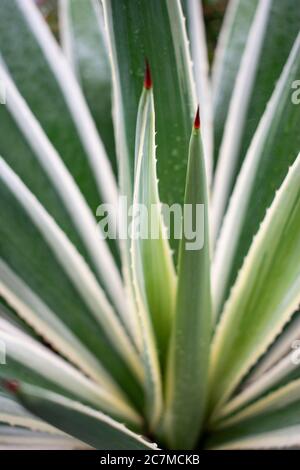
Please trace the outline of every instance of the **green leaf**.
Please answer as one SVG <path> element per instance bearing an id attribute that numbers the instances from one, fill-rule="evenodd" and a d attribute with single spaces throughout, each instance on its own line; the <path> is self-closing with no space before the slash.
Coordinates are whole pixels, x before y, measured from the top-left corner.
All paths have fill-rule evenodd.
<path id="1" fill-rule="evenodd" d="M 193 73 L 196 87 L 197 99 L 201 105 L 200 110 L 200 115 L 203 143 L 205 162 L 207 172 L 208 186 L 210 187 L 213 171 L 213 118 L 212 95 L 210 76 L 210 68 L 209 64 L 204 22 L 202 2 L 197 0 L 181 0 L 181 1 L 187 21 L 187 29 L 190 42 L 190 46 L 193 65 Z"/>
<path id="2" fill-rule="evenodd" d="M 140 101 L 136 129 L 136 146 L 135 181 L 133 199 L 133 206 L 130 238 L 131 242 L 131 275 L 134 300 L 139 320 L 139 329 L 142 339 L 142 355 L 144 363 L 146 380 L 145 382 L 146 410 L 152 430 L 156 427 L 161 416 L 163 403 L 162 392 L 162 378 L 156 339 L 154 334 L 158 334 L 157 339 L 164 354 L 168 339 L 167 335 L 171 317 L 170 283 L 167 287 L 167 297 L 163 297 L 160 291 L 155 289 L 155 273 L 152 268 L 147 274 L 148 265 L 146 265 L 147 260 L 151 258 L 151 252 L 154 248 L 162 254 L 163 240 L 147 240 L 146 237 L 151 236 L 151 226 L 149 227 L 149 206 L 153 195 L 158 202 L 157 185 L 155 167 L 155 143 L 154 139 L 155 133 L 153 95 L 151 91 L 143 89 Z M 155 221 L 155 229 L 158 223 L 160 238 L 162 230 L 160 216 L 156 206 L 155 220 L 150 220 L 150 224 Z M 142 207 L 147 213 L 138 214 L 139 204 L 146 204 L 146 208 Z M 147 87 L 151 86 L 150 72 L 147 65 L 148 82 Z M 159 313 L 157 309 L 160 304 L 168 309 Z M 171 266 L 165 264 L 167 275 Z M 158 331 L 161 323 L 164 332 Z M 160 313 L 162 319 L 158 318 Z M 141 240 L 144 235 L 145 240 Z M 146 232 L 143 236 L 142 231 Z M 171 258 L 167 261 L 172 262 Z"/>
<path id="3" fill-rule="evenodd" d="M 233 187 L 254 133 L 276 84 L 279 76 L 291 50 L 300 28 L 300 13 L 297 0 L 287 0 L 287 2 L 281 2 L 277 0 L 268 0 L 263 2 L 259 2 L 249 35 L 236 80 L 228 111 L 228 118 L 226 122 L 216 173 L 214 187 L 212 224 L 214 237 L 217 236 L 230 196 Z M 274 48 L 274 44 L 281 45 Z"/>
<path id="4" fill-rule="evenodd" d="M 149 90 L 144 87 L 140 101 L 137 122 L 136 149 L 136 164 L 133 202 L 137 210 L 133 223 L 132 237 L 134 246 L 133 248 L 136 258 L 135 262 L 139 264 L 138 282 L 143 302 L 151 318 L 156 339 L 156 348 L 160 357 L 162 369 L 165 368 L 166 355 L 169 343 L 169 338 L 174 309 L 176 282 L 176 277 L 171 252 L 167 238 L 168 234 L 163 222 L 163 217 L 159 198 L 156 171 L 155 122 L 155 117 L 152 88 Z M 139 213 L 139 208 L 143 209 Z"/>
<path id="5" fill-rule="evenodd" d="M 157 149 L 159 188 L 161 201 L 170 205 L 183 202 L 184 183 L 185 179 L 191 118 L 195 108 L 195 97 L 189 52 L 181 6 L 178 0 L 154 1 L 140 0 L 133 2 L 125 0 L 105 0 L 103 4 L 105 21 L 108 32 L 112 63 L 116 120 L 115 125 L 120 165 L 119 172 L 121 192 L 132 198 L 132 185 L 134 174 L 134 158 L 136 117 L 140 95 L 141 82 L 144 71 L 144 61 L 146 56 L 151 67 L 153 78 L 156 109 Z"/>
<path id="6" fill-rule="evenodd" d="M 13 450 L 11 451 L 21 450 L 90 450 L 89 446 L 66 435 L 50 435 L 47 433 L 35 432 L 19 427 L 15 427 L 0 425 L 0 450 Z"/>
<path id="7" fill-rule="evenodd" d="M 113 167 L 115 174 L 117 174 L 117 164 L 115 156 L 115 147 L 112 117 L 112 99 L 111 73 L 109 61 L 102 14 L 100 2 L 93 0 L 59 0 L 58 9 L 60 29 L 60 36 L 62 47 L 68 61 L 76 75 L 96 125 L 98 132 L 102 139 L 104 145 Z"/>
<path id="8" fill-rule="evenodd" d="M 216 48 L 212 70 L 212 86 L 213 102 L 214 124 L 214 166 L 216 166 L 219 154 L 220 146 L 227 117 L 230 101 L 238 72 L 250 29 L 255 13 L 258 2 L 258 0 L 246 1 L 248 0 L 230 0 L 228 4 Z"/>
<path id="9" fill-rule="evenodd" d="M 300 312 L 297 311 L 281 333 L 257 365 L 249 375 L 247 382 L 252 382 L 256 380 L 262 376 L 265 372 L 269 370 L 277 363 L 289 353 L 291 352 L 291 348 L 297 346 L 297 342 L 300 337 Z"/>
<path id="10" fill-rule="evenodd" d="M 38 336 L 35 332 L 25 321 L 21 319 L 15 311 L 5 300 L 1 293 L 3 289 L 3 282 L 2 284 L 3 279 L 1 277 L 0 288 L 0 319 L 3 319 L 9 322 L 14 326 L 16 326 L 22 331 L 35 338 L 39 337 Z M 0 262 L 1 265 L 3 263 L 1 262 Z"/>
<path id="11" fill-rule="evenodd" d="M 23 383 L 17 393 L 18 398 L 23 405 L 33 413 L 60 429 L 99 450 L 142 450 L 157 449 L 157 447 L 131 431 L 121 424 L 100 412 L 57 394 L 32 386 Z"/>
<path id="12" fill-rule="evenodd" d="M 246 381 L 241 390 L 227 403 L 220 410 L 220 412 L 213 416 L 213 420 L 217 420 L 231 415 L 251 404 L 256 402 L 258 398 L 260 399 L 272 391 L 273 392 L 281 387 L 294 381 L 300 377 L 300 368 L 295 359 L 297 354 L 293 349 L 291 352 L 283 358 L 273 367 L 256 380 L 250 383 Z"/>
<path id="13" fill-rule="evenodd" d="M 175 317 L 172 332 L 166 389 L 166 416 L 165 420 L 166 436 L 171 447 L 179 449 L 191 449 L 196 443 L 203 423 L 207 394 L 207 382 L 212 321 L 211 316 L 210 268 L 208 217 L 208 199 L 206 177 L 201 137 L 199 129 L 194 128 L 191 136 L 185 195 L 184 208 L 191 207 L 191 213 L 184 214 L 183 221 L 183 234 L 180 246 L 177 295 Z M 203 246 L 191 246 L 191 240 L 187 230 L 191 230 L 191 217 L 193 224 L 197 223 L 197 237 L 203 229 Z M 200 204 L 204 205 L 204 219 L 198 227 L 199 215 L 197 209 Z"/>
<path id="14" fill-rule="evenodd" d="M 104 191 L 103 198 L 106 202 L 115 202 L 117 194 L 115 181 L 102 143 L 99 138 L 80 89 L 59 47 L 34 3 L 20 0 L 5 0 L 2 2 L 0 28 L 1 54 L 17 87 L 48 136 L 53 145 L 62 156 L 66 165 L 94 212 L 99 204 L 99 191 Z M 25 59 L 30 57 L 30 67 Z"/>
<path id="15" fill-rule="evenodd" d="M 282 448 L 299 446 L 300 441 L 299 437 L 300 425 L 300 382 L 296 381 L 257 402 L 240 413 L 222 424 L 222 429 L 216 430 L 206 444 L 207 448 L 236 449 L 277 448 Z"/>
<path id="16" fill-rule="evenodd" d="M 46 432 L 53 434 L 60 434 L 60 432 L 45 422 L 38 419 L 34 416 L 29 413 L 19 404 L 11 398 L 5 395 L 0 391 L 0 423 L 5 423 L 11 426 L 18 426 L 35 431 Z"/>
<path id="17" fill-rule="evenodd" d="M 102 282 L 123 318 L 128 318 L 127 324 L 130 318 L 124 302 L 124 294 L 120 274 L 106 243 L 102 238 L 92 213 L 74 180 L 55 149 L 49 140 L 29 107 L 20 94 L 6 68 L 0 61 L 0 73 L 5 83 L 7 104 L 0 112 L 3 118 L 2 124 L 4 129 L 10 137 L 1 141 L 3 156 L 39 199 L 46 206 L 61 225 L 63 229 L 67 231 L 79 246 L 84 257 L 88 251 L 88 258 L 92 263 Z M 27 156 L 29 165 L 24 165 L 24 160 Z M 80 237 L 74 234 L 74 225 Z M 86 247 L 82 251 L 81 239 Z M 109 186 L 109 179 L 106 184 Z M 63 208 L 60 207 L 63 201 Z"/>
<path id="18" fill-rule="evenodd" d="M 272 409 L 276 410 L 281 403 L 287 404 L 296 401 L 300 399 L 300 381 L 298 380 L 300 376 L 300 368 L 294 363 L 292 355 L 289 355 L 268 372 L 261 378 L 252 384 L 247 386 L 223 407 L 220 413 L 217 417 L 217 423 L 212 425 L 216 428 L 223 427 L 242 420 L 246 417 L 251 417 L 261 413 Z M 291 371 L 295 377 L 291 377 Z M 295 371 L 298 375 L 298 377 L 295 376 Z"/>
<path id="19" fill-rule="evenodd" d="M 7 272 L 13 271 L 32 292 L 38 292 L 41 299 L 63 322 L 94 355 L 126 390 L 131 390 L 134 396 L 138 389 L 136 382 L 128 368 L 133 366 L 134 373 L 142 380 L 142 365 L 134 348 L 92 273 L 71 243 L 40 204 L 7 165 L 1 159 L 1 171 L 0 200 L 2 220 L 0 242 L 0 252 L 3 262 L 11 268 Z M 8 289 L 19 296 L 20 292 L 6 274 L 3 279 Z M 127 366 L 125 357 L 128 351 L 131 366 Z M 23 293 L 23 302 L 28 302 Z M 112 321 L 116 326 L 109 325 Z"/>
<path id="20" fill-rule="evenodd" d="M 267 209 L 274 198 L 276 189 L 280 186 L 287 172 L 289 165 L 293 163 L 299 149 L 300 141 L 299 129 L 300 123 L 300 114 L 298 108 L 292 101 L 292 84 L 299 75 L 300 71 L 300 34 L 299 34 L 258 127 L 248 151 L 231 198 L 229 206 L 217 245 L 213 267 L 213 275 L 215 314 L 219 314 L 233 284 L 254 236 L 258 229 Z"/>
<path id="21" fill-rule="evenodd" d="M 291 168 L 275 198 L 255 238 L 226 305 L 214 338 L 212 350 L 211 373 L 211 405 L 215 406 L 225 402 L 245 375 L 267 349 L 289 320 L 299 304 L 300 298 L 300 264 L 298 255 L 300 247 L 300 153 Z"/>
<path id="22" fill-rule="evenodd" d="M 6 366 L 0 368 L 0 376 L 6 379 L 10 379 L 25 380 L 33 384 L 45 387 L 50 390 L 65 394 L 106 411 L 128 422 L 139 425 L 141 422 L 139 415 L 131 408 L 117 389 L 112 387 L 108 388 L 101 387 L 93 382 L 72 366 L 47 348 L 23 333 L 19 333 L 16 328 L 12 330 L 10 325 L 6 325 L 1 320 L 0 339 L 6 350 Z"/>
<path id="23" fill-rule="evenodd" d="M 0 272 L 2 281 L 0 283 L 0 293 L 13 310 L 18 313 L 12 313 L 11 308 L 8 312 L 10 319 L 13 314 L 14 322 L 16 316 L 19 321 L 17 324 L 18 328 L 22 319 L 30 325 L 51 345 L 53 349 L 59 352 L 97 382 L 101 383 L 106 374 L 99 362 L 83 344 L 78 339 L 71 330 L 26 284 L 26 283 L 13 272 L 6 263 L 0 260 Z M 21 324 L 22 329 L 24 329 L 23 324 Z"/>

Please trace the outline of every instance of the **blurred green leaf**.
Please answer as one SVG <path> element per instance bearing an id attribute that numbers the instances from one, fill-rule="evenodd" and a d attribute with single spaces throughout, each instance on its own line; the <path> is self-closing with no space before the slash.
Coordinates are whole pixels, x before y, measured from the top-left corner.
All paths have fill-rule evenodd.
<path id="1" fill-rule="evenodd" d="M 39 343 L 26 335 L 18 333 L 9 329 L 3 329 L 3 323 L 2 321 L 0 333 L 0 340 L 6 345 L 6 366 L 0 368 L 0 376 L 5 379 L 10 380 L 10 379 L 25 380 L 35 385 L 46 387 L 47 389 L 63 393 L 73 398 L 81 399 L 84 402 L 111 413 L 118 417 L 136 425 L 141 423 L 140 417 L 132 409 L 117 392 L 112 389 L 106 390 L 85 377 L 84 375 L 68 363 Z"/>
<path id="2" fill-rule="evenodd" d="M 124 340 L 132 359 L 138 364 L 138 358 L 124 331 L 118 336 L 114 327 L 101 325 L 101 317 L 106 309 L 106 313 L 103 318 L 110 319 L 113 323 L 118 322 L 112 309 L 88 267 L 53 220 L 13 172 L 9 168 L 4 161 L 0 159 L 1 169 L 0 202 L 2 221 L 0 232 L 0 252 L 2 260 L 20 279 L 32 292 L 38 292 L 39 297 L 80 341 L 126 389 L 137 391 L 137 384 L 122 357 L 125 350 L 121 346 Z M 77 266 L 66 268 L 72 258 L 78 262 Z M 7 282 L 10 289 L 11 282 L 3 271 L 3 283 Z M 15 290 L 15 295 L 22 296 L 21 289 Z M 47 337 L 47 329 L 39 332 Z M 61 252 L 63 246 L 68 249 Z M 89 283 L 89 289 L 84 293 Z M 116 327 L 121 331 L 120 326 Z"/>
<path id="3" fill-rule="evenodd" d="M 19 399 L 31 412 L 67 433 L 72 435 L 84 442 L 99 450 L 138 450 L 157 449 L 157 447 L 136 434 L 130 431 L 123 425 L 115 421 L 110 417 L 85 406 L 80 403 L 66 398 L 62 396 L 30 385 L 22 384 L 20 389 L 17 395 Z"/>
<path id="4" fill-rule="evenodd" d="M 300 416 L 300 383 L 299 381 L 270 395 L 246 409 L 223 425 L 223 428 L 215 432 L 205 445 L 209 448 L 233 449 L 283 448 L 299 446 Z"/>
<path id="5" fill-rule="evenodd" d="M 263 2 L 259 2 L 249 34 L 236 79 L 234 83 L 234 89 L 227 112 L 228 118 L 225 125 L 216 172 L 213 199 L 213 214 L 212 219 L 213 233 L 216 238 L 235 182 L 251 140 L 257 127 L 296 38 L 300 27 L 300 13 L 297 0 L 288 0 L 284 2 L 277 0 L 267 0 Z M 215 114 L 215 120 L 219 119 L 217 114 Z"/>
<path id="6" fill-rule="evenodd" d="M 59 0 L 59 4 L 58 8 L 60 27 L 61 44 L 66 57 L 74 71 L 79 82 L 96 125 L 98 132 L 102 139 L 116 175 L 117 173 L 117 165 L 115 153 L 115 148 L 113 124 L 112 119 L 112 99 L 111 71 L 110 67 L 102 14 L 100 1 L 94 0 Z"/>
<path id="7" fill-rule="evenodd" d="M 0 450 L 11 450 L 13 451 L 20 450 L 86 450 L 91 449 L 87 445 L 67 435 L 51 435 L 47 433 L 37 432 L 28 430 L 21 427 L 13 427 L 4 425 L 0 425 Z"/>
<path id="8" fill-rule="evenodd" d="M 66 165 L 88 202 L 94 214 L 100 201 L 99 190 L 105 192 L 110 203 L 109 191 L 112 189 L 109 183 L 115 185 L 103 146 L 99 138 L 78 85 L 55 40 L 33 2 L 14 0 L 3 0 L 1 7 L 0 34 L 1 48 L 1 55 L 8 68 L 10 73 L 18 88 L 50 140 L 61 155 Z M 96 163 L 102 162 L 101 172 Z M 30 59 L 30 67 L 27 65 Z"/>
<path id="9" fill-rule="evenodd" d="M 215 314 L 219 314 L 240 269 L 246 254 L 264 216 L 284 178 L 289 167 L 293 162 L 300 146 L 300 115 L 298 107 L 292 102 L 293 84 L 300 72 L 300 34 L 299 34 L 292 49 L 289 57 L 255 134 L 247 153 L 235 187 L 233 191 L 228 209 L 220 234 L 216 249 L 213 268 Z"/>
<path id="10" fill-rule="evenodd" d="M 8 424 L 12 426 L 18 426 L 36 431 L 60 434 L 60 432 L 55 430 L 53 427 L 37 418 L 32 415 L 19 404 L 10 397 L 7 396 L 0 391 L 0 423 L 4 423 Z"/>
<path id="11" fill-rule="evenodd" d="M 215 53 L 212 71 L 212 83 L 214 116 L 214 166 L 216 166 L 217 162 L 224 129 L 227 117 L 230 101 L 234 88 L 236 79 L 247 40 L 258 2 L 258 0 L 246 1 L 248 0 L 230 0 L 226 10 Z"/>
<path id="12" fill-rule="evenodd" d="M 300 153 L 290 169 L 267 214 L 254 240 L 226 305 L 215 335 L 212 348 L 211 375 L 211 404 L 215 406 L 225 402 L 232 393 L 240 381 L 266 350 L 289 320 L 299 304 L 300 298 L 300 265 L 298 255 L 300 248 Z"/>

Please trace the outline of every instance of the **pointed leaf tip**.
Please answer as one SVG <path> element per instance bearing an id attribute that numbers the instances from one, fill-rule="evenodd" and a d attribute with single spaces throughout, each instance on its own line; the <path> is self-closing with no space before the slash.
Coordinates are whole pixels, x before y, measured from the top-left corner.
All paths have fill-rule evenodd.
<path id="1" fill-rule="evenodd" d="M 145 59 L 145 70 L 144 83 L 144 87 L 147 89 L 151 89 L 152 87 L 152 81 L 150 69 L 149 63 L 147 59 Z"/>
<path id="2" fill-rule="evenodd" d="M 200 127 L 200 114 L 199 107 L 198 105 L 197 109 L 194 122 L 194 127 L 195 129 L 199 129 Z"/>
<path id="3" fill-rule="evenodd" d="M 20 390 L 20 384 L 18 381 L 14 380 L 3 380 L 2 384 L 4 389 L 5 389 L 9 392 L 15 394 Z"/>

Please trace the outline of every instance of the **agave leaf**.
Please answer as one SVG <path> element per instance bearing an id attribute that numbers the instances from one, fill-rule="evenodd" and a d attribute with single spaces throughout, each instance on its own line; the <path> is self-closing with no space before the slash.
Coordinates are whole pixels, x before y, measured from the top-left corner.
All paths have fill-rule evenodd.
<path id="1" fill-rule="evenodd" d="M 34 431 L 47 432 L 53 434 L 60 434 L 60 431 L 59 431 L 48 424 L 46 422 L 42 421 L 29 413 L 19 404 L 10 397 L 7 396 L 0 392 L 0 423 L 10 424 L 10 426 L 19 426 Z"/>
<path id="2" fill-rule="evenodd" d="M 285 2 L 273 0 L 263 2 L 259 2 L 244 52 L 231 99 L 216 171 L 213 200 L 213 214 L 212 218 L 213 234 L 217 236 L 228 201 L 237 176 L 252 138 L 269 99 L 299 31 L 300 25 L 300 14 L 297 0 L 289 0 Z M 279 48 L 274 47 L 275 43 L 281 43 Z"/>
<path id="3" fill-rule="evenodd" d="M 140 100 L 136 126 L 135 175 L 131 232 L 131 247 L 132 277 L 136 306 L 139 316 L 143 341 L 143 353 L 146 375 L 146 397 L 147 412 L 152 428 L 156 426 L 160 418 L 162 410 L 162 381 L 159 357 L 163 368 L 165 362 L 174 303 L 175 289 L 175 275 L 172 257 L 167 240 L 163 238 L 166 233 L 163 224 L 157 184 L 155 146 L 155 118 L 151 78 L 148 63 L 147 65 L 144 86 Z M 161 282 L 164 282 L 165 290 L 161 290 Z"/>
<path id="4" fill-rule="evenodd" d="M 126 318 L 130 329 L 130 318 L 124 302 L 124 293 L 119 272 L 105 242 L 102 238 L 93 216 L 73 179 L 61 160 L 55 149 L 42 131 L 40 125 L 24 101 L 4 66 L 0 64 L 0 71 L 6 87 L 7 105 L 7 111 L 1 111 L 4 115 L 4 127 L 9 133 L 13 132 L 13 136 L 21 146 L 14 149 L 15 142 L 11 141 L 9 145 L 3 148 L 5 159 L 24 180 L 35 194 L 46 206 L 62 226 L 78 242 L 78 237 L 74 235 L 74 224 L 86 247 L 83 251 L 84 256 L 88 252 L 95 268 L 100 278 L 124 319 Z M 14 153 L 19 150 L 22 155 L 25 149 L 25 157 L 29 158 L 28 166 L 24 164 L 24 160 Z M 68 214 L 60 208 L 62 200 Z M 17 129 L 11 118 L 15 120 L 20 129 Z M 24 133 L 20 137 L 20 130 Z M 69 215 L 72 223 L 70 227 Z M 31 147 L 33 154 L 27 146 Z M 39 164 L 33 160 L 38 159 Z M 57 197 L 57 192 L 61 199 Z"/>
<path id="5" fill-rule="evenodd" d="M 103 380 L 107 374 L 101 366 L 98 361 L 73 333 L 49 307 L 27 286 L 25 282 L 12 271 L 7 264 L 0 260 L 0 276 L 2 281 L 0 283 L 0 293 L 10 306 L 15 309 L 14 316 L 18 315 L 22 319 L 34 328 L 51 346 L 79 367 L 85 373 L 99 383 L 103 385 Z"/>
<path id="6" fill-rule="evenodd" d="M 104 414 L 58 394 L 33 386 L 23 383 L 17 393 L 17 397 L 23 405 L 33 413 L 60 429 L 99 450 L 137 450 L 158 449 L 155 445 L 148 442 L 143 438 L 127 429 L 126 427 Z"/>
<path id="7" fill-rule="evenodd" d="M 237 164 L 238 152 L 241 145 L 243 132 L 253 85 L 259 64 L 260 57 L 263 46 L 267 28 L 272 0 L 267 0 L 264 2 L 259 3 L 251 27 L 235 83 L 228 111 L 228 118 L 226 121 L 215 176 L 212 205 L 212 232 L 214 241 L 216 240 L 227 205 L 228 199 L 234 182 L 234 178 Z"/>
<path id="8" fill-rule="evenodd" d="M 249 1 L 243 0 L 230 0 L 228 4 L 216 48 L 212 69 L 212 91 L 213 103 L 214 125 L 214 168 L 218 159 L 220 146 L 227 116 L 230 102 L 241 61 L 245 48 L 250 28 L 257 8 L 258 0 Z"/>
<path id="9" fill-rule="evenodd" d="M 300 248 L 299 244 L 300 236 L 300 153 L 286 177 L 271 206 L 255 238 L 226 305 L 214 338 L 212 350 L 211 375 L 211 400 L 214 405 L 222 403 L 229 397 L 244 376 L 271 344 L 283 327 L 289 320 L 299 304 L 300 298 L 300 267 L 298 254 Z"/>
<path id="10" fill-rule="evenodd" d="M 58 9 L 60 29 L 60 37 L 63 50 L 70 65 L 75 73 L 85 97 L 95 123 L 113 167 L 116 175 L 117 173 L 117 165 L 115 155 L 115 147 L 112 117 L 111 88 L 111 74 L 102 14 L 100 3 L 96 0 L 88 0 L 83 2 L 80 0 L 59 0 Z"/>
<path id="11" fill-rule="evenodd" d="M 230 449 L 261 448 L 292 447 L 299 446 L 300 416 L 300 382 L 297 381 L 279 390 L 254 404 L 232 418 L 222 424 L 222 428 L 213 435 L 209 440 L 207 444 L 208 448 Z"/>
<path id="12" fill-rule="evenodd" d="M 6 365 L 0 369 L 0 376 L 7 379 L 14 379 L 25 380 L 37 385 L 45 386 L 51 390 L 57 391 L 82 400 L 134 424 L 140 424 L 141 420 L 139 416 L 127 403 L 119 389 L 111 385 L 105 391 L 105 388 L 98 386 L 69 364 L 44 346 L 26 335 L 11 330 L 10 326 L 4 329 L 2 319 L 0 334 L 0 340 L 5 344 L 6 350 Z"/>
<path id="13" fill-rule="evenodd" d="M 259 398 L 263 397 L 272 390 L 272 391 L 276 390 L 280 387 L 293 381 L 300 377 L 300 367 L 298 367 L 294 360 L 293 351 L 281 360 L 277 364 L 258 379 L 250 384 L 245 384 L 240 392 L 229 401 L 220 411 L 215 418 L 216 419 L 232 414 L 254 402 Z"/>
<path id="14" fill-rule="evenodd" d="M 152 86 L 149 90 L 144 87 L 140 101 L 137 122 L 136 149 L 136 162 L 133 203 L 137 209 L 142 208 L 142 212 L 135 214 L 132 224 L 132 239 L 135 261 L 134 265 L 139 264 L 139 272 L 137 276 L 138 286 L 145 306 L 151 318 L 156 339 L 156 347 L 161 360 L 162 369 L 165 367 L 166 354 L 169 343 L 169 336 L 173 314 L 175 297 L 176 279 L 172 256 L 167 237 L 167 231 L 163 223 L 163 216 L 159 199 L 156 169 L 155 124 L 155 117 Z"/>
<path id="15" fill-rule="evenodd" d="M 5 160 L 23 180 L 61 227 L 81 253 L 88 259 L 88 255 L 81 240 L 76 231 L 70 217 L 55 190 L 43 168 L 36 157 L 34 151 L 30 146 L 9 110 L 11 104 L 10 91 L 13 83 L 6 70 L 2 61 L 0 59 L 0 73 L 1 79 L 5 82 L 6 98 L 6 105 L 0 107 L 1 128 L 4 138 L 1 139 L 0 146 L 1 155 Z M 46 160 L 44 156 L 46 152 L 39 141 L 39 154 L 43 155 L 43 161 Z M 22 117 L 21 121 L 26 123 L 26 128 L 30 128 L 28 113 L 26 117 Z M 15 114 L 19 116 L 23 114 L 17 108 Z M 12 87 L 16 91 L 16 87 Z M 23 164 L 26 160 L 26 165 Z"/>
<path id="16" fill-rule="evenodd" d="M 38 336 L 32 328 L 23 320 L 18 315 L 12 307 L 5 301 L 4 297 L 2 297 L 1 293 L 3 289 L 2 279 L 2 275 L 1 277 L 0 298 L 0 319 L 3 319 L 15 326 L 22 331 L 35 338 L 39 337 Z M 2 265 L 2 260 L 1 263 Z"/>
<path id="17" fill-rule="evenodd" d="M 90 205 L 94 212 L 99 203 L 99 191 L 104 191 L 103 200 L 115 203 L 117 195 L 116 186 L 110 165 L 80 89 L 64 57 L 44 20 L 33 2 L 14 0 L 4 0 L 2 4 L 0 32 L 1 48 L 1 54 L 18 88 L 59 153 L 63 155 L 64 161 Z M 30 56 L 30 68 L 24 57 Z M 39 87 L 36 87 L 36 77 L 39 77 Z M 14 28 L 10 27 L 13 22 Z"/>
<path id="18" fill-rule="evenodd" d="M 129 371 L 125 361 L 121 359 L 127 351 L 131 357 L 130 361 L 138 376 L 142 379 L 142 368 L 139 358 L 95 278 L 84 261 L 64 234 L 30 192 L 6 164 L 1 159 L 1 180 L 5 183 L 0 186 L 1 198 L 0 197 L 2 221 L 1 228 L 1 255 L 4 263 L 34 292 L 38 292 L 41 299 L 71 330 L 78 338 L 102 363 L 126 389 L 137 391 L 136 382 Z M 3 283 L 7 285 L 8 279 L 4 276 Z M 108 321 L 106 328 L 101 320 Z M 108 326 L 111 321 L 115 324 L 116 328 L 112 325 Z M 117 329 L 121 333 L 118 340 Z M 47 331 L 43 331 L 43 335 L 47 336 Z"/>
<path id="19" fill-rule="evenodd" d="M 285 385 L 284 385 L 258 399 L 254 399 L 247 404 L 246 400 L 233 399 L 228 405 L 224 407 L 220 416 L 222 420 L 216 424 L 216 428 L 232 426 L 231 425 L 252 417 L 257 416 L 263 413 L 271 411 L 276 411 L 277 409 L 300 400 L 300 380 L 295 380 Z"/>
<path id="20" fill-rule="evenodd" d="M 203 13 L 202 2 L 197 0 L 183 0 L 181 1 L 187 21 L 187 29 L 190 42 L 190 46 L 193 65 L 193 72 L 198 102 L 201 103 L 200 115 L 202 132 L 203 144 L 208 183 L 209 188 L 212 179 L 213 167 L 213 120 L 212 97 L 208 56 L 205 32 L 205 27 Z"/>
<path id="21" fill-rule="evenodd" d="M 153 82 L 159 84 L 154 90 L 154 99 L 157 104 L 156 110 L 157 148 L 159 188 L 161 201 L 170 205 L 183 202 L 186 169 L 191 116 L 195 108 L 195 96 L 189 52 L 183 16 L 179 0 L 154 1 L 141 0 L 130 2 L 123 0 L 104 0 L 104 16 L 108 32 L 112 64 L 116 119 L 115 125 L 120 166 L 119 172 L 121 192 L 131 197 L 134 174 L 134 158 L 136 117 L 140 95 L 140 85 L 144 70 L 144 58 L 148 57 L 153 76 Z M 160 45 L 159 54 L 156 45 Z"/>
<path id="22" fill-rule="evenodd" d="M 204 224 L 201 228 L 204 232 L 203 246 L 191 249 L 188 245 L 190 241 L 185 230 L 191 222 L 184 214 L 183 221 L 183 234 L 180 246 L 177 295 L 174 323 L 172 332 L 166 389 L 166 432 L 169 443 L 173 448 L 188 449 L 193 448 L 199 435 L 204 416 L 207 393 L 207 381 L 211 332 L 211 323 L 210 262 L 208 219 L 208 199 L 205 166 L 200 131 L 198 127 L 193 128 L 190 144 L 184 206 L 191 205 L 194 224 L 196 215 L 199 219 L 197 212 L 197 205 L 204 204 Z"/>
<path id="23" fill-rule="evenodd" d="M 263 218 L 266 210 L 272 202 L 276 190 L 282 182 L 290 165 L 299 151 L 300 139 L 299 131 L 300 115 L 296 105 L 291 101 L 292 85 L 293 81 L 298 77 L 300 70 L 300 33 L 291 51 L 289 57 L 255 134 L 248 151 L 231 198 L 229 206 L 220 235 L 214 259 L 213 274 L 215 314 L 220 313 L 224 301 L 228 296 L 230 287 L 234 282 L 239 269 Z"/>
<path id="24" fill-rule="evenodd" d="M 274 450 L 299 449 L 299 437 L 300 425 L 288 426 L 269 431 L 268 428 L 265 433 L 263 428 L 261 433 L 255 433 L 254 428 L 256 428 L 257 422 L 255 422 L 249 431 L 241 428 L 237 426 L 236 431 L 240 434 L 239 437 L 233 432 L 230 434 L 225 433 L 220 436 L 216 435 L 211 441 L 208 441 L 206 448 L 213 450 Z"/>
<path id="25" fill-rule="evenodd" d="M 293 346 L 297 346 L 297 342 L 300 337 L 300 313 L 299 311 L 293 316 L 291 321 L 281 333 L 272 345 L 265 355 L 259 362 L 258 364 L 249 375 L 247 379 L 246 384 L 254 381 L 261 377 L 266 371 L 270 370 L 273 366 L 290 353 Z"/>
<path id="26" fill-rule="evenodd" d="M 19 427 L 15 427 L 0 425 L 0 450 L 78 450 L 87 450 L 91 448 L 87 445 L 66 435 L 50 435 L 47 433 L 35 432 Z"/>

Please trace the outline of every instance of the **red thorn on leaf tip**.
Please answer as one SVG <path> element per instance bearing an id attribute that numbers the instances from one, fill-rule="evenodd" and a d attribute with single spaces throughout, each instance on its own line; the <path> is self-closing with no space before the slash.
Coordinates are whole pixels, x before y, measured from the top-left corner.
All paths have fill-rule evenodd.
<path id="1" fill-rule="evenodd" d="M 3 383 L 3 387 L 8 391 L 15 394 L 19 391 L 20 387 L 20 385 L 18 381 L 14 380 L 4 380 Z"/>
<path id="2" fill-rule="evenodd" d="M 200 116 L 199 107 L 198 105 L 195 118 L 194 123 L 194 127 L 195 129 L 199 129 L 200 127 Z"/>
<path id="3" fill-rule="evenodd" d="M 152 87 L 152 81 L 150 69 L 149 63 L 147 59 L 145 61 L 145 70 L 144 83 L 144 87 L 147 89 L 151 89 Z"/>

